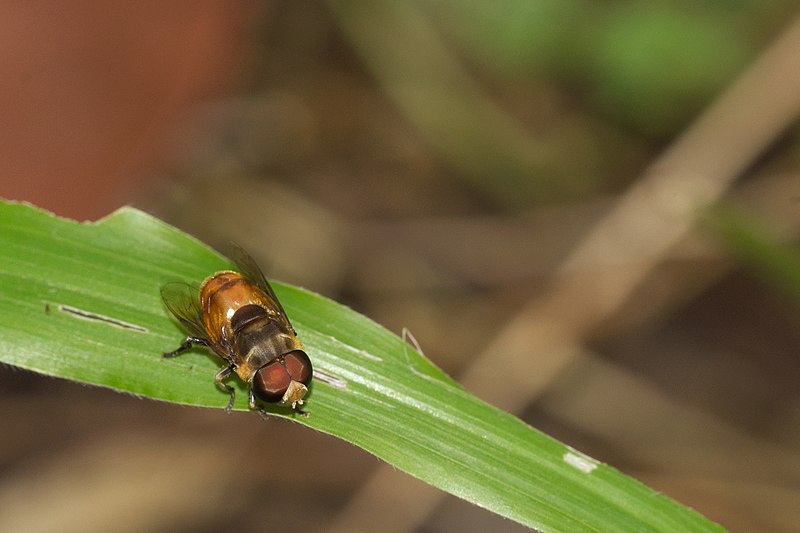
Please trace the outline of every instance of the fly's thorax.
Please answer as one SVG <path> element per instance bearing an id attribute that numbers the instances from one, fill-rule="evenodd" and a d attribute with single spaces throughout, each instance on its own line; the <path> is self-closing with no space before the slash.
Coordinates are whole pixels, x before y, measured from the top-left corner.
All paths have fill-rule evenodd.
<path id="1" fill-rule="evenodd" d="M 238 309 L 231 319 L 231 325 L 233 332 L 232 344 L 238 356 L 239 362 L 236 371 L 239 376 L 246 381 L 250 381 L 254 373 L 269 362 L 294 350 L 303 350 L 302 345 L 293 333 L 280 326 L 264 308 L 257 305 L 247 305 Z"/>

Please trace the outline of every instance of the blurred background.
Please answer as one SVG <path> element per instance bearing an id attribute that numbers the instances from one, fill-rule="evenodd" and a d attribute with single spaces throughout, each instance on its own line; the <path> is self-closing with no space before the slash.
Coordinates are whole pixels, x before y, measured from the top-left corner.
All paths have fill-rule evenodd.
<path id="1" fill-rule="evenodd" d="M 396 332 L 408 326 L 431 359 L 480 397 L 705 514 L 733 531 L 796 531 L 800 518 L 800 254 L 796 249 L 800 217 L 800 63 L 800 11 L 789 0 L 718 0 L 659 2 L 560 0 L 357 2 L 86 2 L 0 2 L 0 196 L 29 202 L 79 220 L 95 220 L 126 204 L 137 206 L 219 248 L 233 237 L 251 251 L 271 277 L 318 291 L 367 315 Z M 0 443 L 0 531 L 524 531 L 518 526 L 422 484 L 350 445 L 284 421 L 261 423 L 255 414 L 179 408 L 5 368 L 0 368 L 0 410 L 6 429 Z"/>

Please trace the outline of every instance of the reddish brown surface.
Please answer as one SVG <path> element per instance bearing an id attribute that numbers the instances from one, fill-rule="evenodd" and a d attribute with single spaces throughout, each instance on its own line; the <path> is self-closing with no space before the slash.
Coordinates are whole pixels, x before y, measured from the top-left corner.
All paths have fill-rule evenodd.
<path id="1" fill-rule="evenodd" d="M 37 3 L 17 2 L 0 4 L 0 151 L 0 197 L 29 201 L 65 216 L 90 219 L 102 216 L 135 196 L 137 184 L 158 167 L 165 142 L 179 119 L 202 100 L 235 83 L 253 9 L 249 4 L 218 1 L 109 3 L 92 0 L 74 3 Z"/>

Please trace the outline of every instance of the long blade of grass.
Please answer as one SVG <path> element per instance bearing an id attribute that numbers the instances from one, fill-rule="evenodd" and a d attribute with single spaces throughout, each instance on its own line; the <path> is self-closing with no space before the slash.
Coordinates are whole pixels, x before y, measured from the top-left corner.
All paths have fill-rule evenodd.
<path id="1" fill-rule="evenodd" d="M 719 531 L 719 526 L 631 478 L 556 441 L 470 394 L 398 337 L 360 314 L 323 297 L 289 285 L 273 284 L 316 368 L 326 379 L 313 382 L 307 405 L 308 419 L 275 408 L 276 415 L 347 440 L 413 476 L 496 513 L 542 531 Z M 231 266 L 225 259 L 187 235 L 140 211 L 126 207 L 95 223 L 75 223 L 23 204 L 0 202 L 0 361 L 48 375 L 116 389 L 155 399 L 189 405 L 223 408 L 228 398 L 213 385 L 212 376 L 221 364 L 202 350 L 165 361 L 160 353 L 174 348 L 184 335 L 160 302 L 159 286 L 170 279 L 198 283 L 211 273 Z M 246 409 L 245 387 L 238 383 L 236 409 Z"/>

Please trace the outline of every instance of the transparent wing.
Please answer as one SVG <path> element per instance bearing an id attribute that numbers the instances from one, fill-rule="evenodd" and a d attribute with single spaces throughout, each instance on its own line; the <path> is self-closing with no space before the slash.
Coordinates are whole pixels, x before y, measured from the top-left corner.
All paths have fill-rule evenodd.
<path id="1" fill-rule="evenodd" d="M 209 338 L 203 323 L 198 294 L 198 289 L 181 282 L 169 282 L 162 286 L 161 291 L 161 296 L 164 303 L 167 308 L 192 336 L 202 339 L 208 342 Z"/>
<path id="2" fill-rule="evenodd" d="M 255 261 L 242 247 L 235 243 L 230 243 L 231 255 L 230 259 L 234 262 L 240 273 L 264 291 L 271 299 L 280 318 L 291 330 L 294 334 L 295 331 L 289 320 L 287 315 L 274 291 L 261 270 Z"/>

